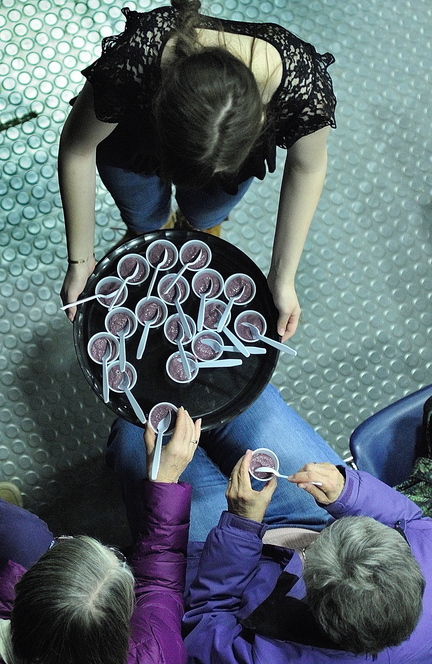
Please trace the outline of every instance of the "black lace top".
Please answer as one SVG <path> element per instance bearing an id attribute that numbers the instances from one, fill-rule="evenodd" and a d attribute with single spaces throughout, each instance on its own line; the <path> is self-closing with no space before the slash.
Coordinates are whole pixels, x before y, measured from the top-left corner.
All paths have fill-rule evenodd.
<path id="1" fill-rule="evenodd" d="M 99 157 L 137 172 L 152 172 L 157 165 L 152 99 L 160 83 L 161 73 L 160 61 L 163 48 L 175 29 L 177 11 L 169 7 L 163 7 L 144 13 L 133 11 L 127 8 L 121 10 L 127 19 L 124 33 L 102 39 L 102 56 L 82 72 L 93 86 L 96 117 L 100 120 L 119 124 L 112 134 L 99 146 Z M 258 38 L 268 42 L 279 51 L 283 65 L 282 81 L 267 106 L 268 122 L 262 138 L 252 151 L 234 182 L 224 184 L 224 189 L 233 193 L 239 183 L 252 176 L 263 179 L 267 169 L 273 173 L 276 163 L 276 145 L 287 149 L 298 139 L 328 125 L 335 127 L 334 113 L 336 102 L 327 68 L 335 59 L 330 53 L 318 54 L 313 46 L 303 41 L 279 25 L 270 23 L 252 23 L 217 19 L 201 16 L 200 28 L 217 29 L 221 23 L 224 31 Z"/>

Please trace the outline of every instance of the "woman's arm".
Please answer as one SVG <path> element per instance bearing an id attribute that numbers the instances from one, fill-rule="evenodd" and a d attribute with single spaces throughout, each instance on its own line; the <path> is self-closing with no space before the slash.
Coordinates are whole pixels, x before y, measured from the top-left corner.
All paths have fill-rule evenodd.
<path id="1" fill-rule="evenodd" d="M 99 121 L 96 117 L 94 110 L 92 85 L 87 82 L 79 95 L 65 124 L 60 139 L 58 168 L 59 172 L 59 180 L 65 220 L 69 265 L 63 285 L 61 295 L 64 304 L 76 300 L 82 291 L 89 276 L 93 270 L 95 263 L 93 255 L 94 243 L 96 168 L 96 146 L 115 129 L 116 124 Z M 72 321 L 77 308 L 69 308 L 66 313 Z"/>
<path id="2" fill-rule="evenodd" d="M 310 225 L 320 197 L 324 182 L 327 164 L 327 137 L 330 129 L 326 127 L 301 138 L 288 150 L 286 159 L 280 195 L 277 223 L 268 281 L 276 307 L 279 311 L 278 332 L 284 341 L 293 335 L 296 330 L 301 310 L 296 295 L 294 282 L 296 273 Z"/>

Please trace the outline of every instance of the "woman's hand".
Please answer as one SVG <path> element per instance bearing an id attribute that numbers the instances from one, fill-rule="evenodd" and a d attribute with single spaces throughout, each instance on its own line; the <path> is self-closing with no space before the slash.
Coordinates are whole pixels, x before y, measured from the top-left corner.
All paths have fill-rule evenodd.
<path id="1" fill-rule="evenodd" d="M 303 489 L 309 493 L 319 502 L 323 504 L 330 504 L 336 501 L 339 497 L 345 485 L 345 478 L 341 471 L 334 465 L 327 462 L 321 463 L 309 463 L 304 466 L 294 474 L 288 478 L 290 482 L 296 483 L 299 488 Z M 316 486 L 310 482 L 320 482 L 322 486 Z"/>
<path id="2" fill-rule="evenodd" d="M 279 312 L 279 316 L 277 324 L 277 329 L 278 333 L 282 338 L 283 343 L 294 334 L 297 328 L 301 311 L 293 282 L 286 285 L 278 283 L 278 279 L 275 279 L 270 271 L 268 278 L 269 287 L 273 297 L 274 303 Z"/>
<path id="3" fill-rule="evenodd" d="M 80 295 L 84 289 L 88 279 L 94 269 L 96 263 L 93 257 L 88 262 L 76 264 L 70 264 L 67 271 L 60 294 L 63 304 L 64 305 L 78 300 Z M 64 310 L 71 323 L 74 319 L 77 309 L 76 306 Z"/>
<path id="4" fill-rule="evenodd" d="M 253 491 L 250 479 L 249 468 L 252 455 L 252 451 L 248 450 L 244 456 L 238 461 L 231 474 L 226 492 L 226 496 L 228 505 L 228 511 L 239 516 L 258 522 L 262 522 L 266 511 L 277 485 L 277 481 L 275 477 L 268 481 L 261 491 Z"/>
<path id="5" fill-rule="evenodd" d="M 169 442 L 162 447 L 159 470 L 155 481 L 165 483 L 176 483 L 183 472 L 192 459 L 198 446 L 201 430 L 201 419 L 193 421 L 186 410 L 182 406 L 178 409 L 176 422 L 173 434 Z M 147 454 L 147 468 L 148 478 L 150 476 L 156 440 L 156 434 L 147 422 L 144 438 Z"/>

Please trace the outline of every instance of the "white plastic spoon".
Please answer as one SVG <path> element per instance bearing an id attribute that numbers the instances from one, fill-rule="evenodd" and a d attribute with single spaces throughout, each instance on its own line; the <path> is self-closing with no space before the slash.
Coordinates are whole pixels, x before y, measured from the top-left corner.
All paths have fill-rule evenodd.
<path id="1" fill-rule="evenodd" d="M 170 410 L 158 424 L 157 429 L 157 436 L 151 470 L 150 477 L 151 481 L 155 481 L 157 476 L 160 464 L 160 460 L 162 444 L 163 440 L 163 435 L 170 425 L 172 412 Z"/>
<path id="2" fill-rule="evenodd" d="M 157 264 L 154 270 L 154 272 L 147 291 L 147 297 L 150 297 L 151 292 L 154 286 L 157 275 L 160 269 L 162 269 L 164 264 L 168 257 L 168 251 L 166 247 L 165 247 L 163 252 L 161 255 L 161 259 Z"/>
<path id="3" fill-rule="evenodd" d="M 256 326 L 251 323 L 241 321 L 241 324 L 249 329 L 254 340 L 258 340 L 262 341 L 267 344 L 274 347 L 282 352 L 285 352 L 291 355 L 297 355 L 297 351 L 288 346 L 267 337 L 261 334 Z"/>
<path id="4" fill-rule="evenodd" d="M 219 344 L 218 340 L 205 338 L 201 339 L 201 343 L 208 346 L 216 352 L 222 351 L 223 352 L 239 352 L 235 346 L 228 346 Z M 262 347 L 255 347 L 249 346 L 248 349 L 251 355 L 254 354 L 258 355 L 262 354 L 266 354 L 266 349 Z"/>
<path id="5" fill-rule="evenodd" d="M 253 470 L 254 474 L 259 472 L 266 473 L 271 473 L 278 477 L 286 479 L 288 479 L 289 476 L 281 474 L 273 468 L 269 467 L 259 467 Z M 305 483 L 314 484 L 312 485 L 318 486 L 322 486 L 322 482 L 309 481 L 305 481 Z M 259 478 L 255 477 L 261 481 L 265 481 L 269 478 Z"/>
<path id="6" fill-rule="evenodd" d="M 203 250 L 201 247 L 198 254 L 192 259 L 184 263 L 182 267 L 178 272 L 174 279 L 168 284 L 162 294 L 166 294 L 174 284 L 176 284 L 185 271 L 192 265 L 200 260 L 203 254 Z"/>
<path id="7" fill-rule="evenodd" d="M 127 284 L 130 281 L 137 275 L 140 268 L 140 263 L 137 261 L 135 268 L 131 274 L 124 278 L 122 284 L 121 284 L 108 308 L 109 311 L 113 309 Z"/>
<path id="8" fill-rule="evenodd" d="M 224 327 L 233 306 L 236 301 L 241 298 L 245 289 L 244 284 L 239 291 L 235 295 L 230 297 L 227 305 L 218 323 L 216 330 L 218 333 L 221 332 Z"/>
<path id="9" fill-rule="evenodd" d="M 160 312 L 157 308 L 153 318 L 146 320 L 144 324 L 142 334 L 138 346 L 136 356 L 137 360 L 141 359 L 143 355 L 145 348 L 150 328 L 151 328 L 153 323 L 158 319 Z"/>
<path id="10" fill-rule="evenodd" d="M 135 398 L 132 393 L 129 387 L 130 381 L 128 373 L 125 371 L 123 374 L 122 379 L 118 387 L 118 389 L 125 393 L 126 396 L 137 417 L 143 424 L 146 423 L 146 418 L 140 406 Z"/>

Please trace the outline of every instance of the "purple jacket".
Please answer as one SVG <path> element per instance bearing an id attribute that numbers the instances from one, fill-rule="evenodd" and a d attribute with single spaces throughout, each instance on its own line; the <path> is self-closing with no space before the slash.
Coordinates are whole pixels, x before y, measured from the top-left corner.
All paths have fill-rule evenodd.
<path id="1" fill-rule="evenodd" d="M 136 581 L 136 605 L 131 622 L 131 638 L 127 664 L 184 664 L 187 658 L 181 635 L 181 621 L 183 614 L 183 595 L 189 522 L 191 491 L 190 485 L 183 483 L 173 484 L 153 483 L 142 481 L 143 511 L 139 540 L 135 544 L 130 562 Z M 11 613 L 14 594 L 14 584 L 26 570 L 10 560 L 0 572 L 0 618 L 9 619 Z"/>
<path id="2" fill-rule="evenodd" d="M 271 639 L 255 634 L 253 639 L 243 638 L 239 619 L 245 618 L 270 594 L 281 572 L 285 570 L 300 577 L 289 594 L 299 599 L 305 596 L 305 587 L 302 578 L 302 565 L 298 555 L 287 549 L 285 558 L 279 561 L 262 555 L 262 536 L 267 526 L 224 512 L 217 527 L 211 531 L 201 552 L 195 546 L 196 578 L 190 588 L 184 620 L 186 630 L 192 630 L 185 639 L 190 664 L 285 664 L 299 662 L 303 664 L 319 664 L 342 663 L 360 664 L 373 661 L 370 656 L 357 656 L 350 653 Z M 414 554 L 426 580 L 422 617 L 410 638 L 400 645 L 381 652 L 375 660 L 377 664 L 432 664 L 432 519 L 422 517 L 421 511 L 413 502 L 365 472 L 347 470 L 345 486 L 338 501 L 325 508 L 336 518 L 353 515 L 370 516 L 392 528 L 399 520 Z"/>

